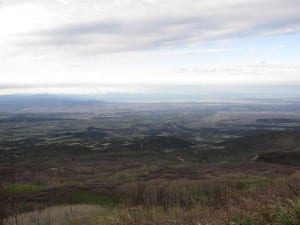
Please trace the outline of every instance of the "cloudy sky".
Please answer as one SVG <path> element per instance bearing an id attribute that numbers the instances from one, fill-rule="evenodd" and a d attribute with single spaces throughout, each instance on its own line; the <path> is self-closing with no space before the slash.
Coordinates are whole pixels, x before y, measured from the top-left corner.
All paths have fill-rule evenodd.
<path id="1" fill-rule="evenodd" d="M 193 0 L 0 0 L 0 94 L 29 93 L 74 94 L 88 94 L 97 95 L 115 93 L 173 93 L 183 93 L 210 90 L 224 90 L 238 87 L 250 90 L 261 87 L 294 88 L 292 94 L 297 93 L 300 82 L 300 0 L 211 0 L 207 1 Z M 269 91 L 275 89 L 265 88 Z"/>

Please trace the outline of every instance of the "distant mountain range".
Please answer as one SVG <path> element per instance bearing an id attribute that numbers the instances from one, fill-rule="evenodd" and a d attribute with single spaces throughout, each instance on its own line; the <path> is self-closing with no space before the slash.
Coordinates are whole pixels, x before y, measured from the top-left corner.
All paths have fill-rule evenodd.
<path id="1" fill-rule="evenodd" d="M 24 95 L 26 94 L 0 95 L 0 112 L 71 112 L 101 112 L 104 106 L 110 107 L 110 111 L 123 110 L 132 110 L 133 104 L 139 104 L 139 106 L 134 108 L 135 110 L 148 109 L 162 109 L 169 110 L 180 105 L 179 103 L 192 103 L 212 103 L 223 104 L 227 107 L 233 107 L 233 102 L 235 105 L 239 104 L 243 107 L 247 107 L 252 110 L 271 110 L 273 111 L 280 110 L 284 107 L 284 110 L 299 110 L 300 104 L 299 98 L 282 98 L 278 99 L 272 98 L 268 99 L 258 98 L 241 98 L 236 100 L 228 98 L 206 98 L 206 96 L 201 96 L 185 95 L 187 96 L 174 95 L 142 94 L 114 93 L 116 94 L 90 95 L 62 95 L 40 94 Z M 273 103 L 263 105 L 258 103 Z M 156 103 L 154 104 L 147 104 L 149 103 Z M 283 106 L 282 102 L 286 104 Z"/>
<path id="2" fill-rule="evenodd" d="M 35 95 L 0 95 L 0 112 L 10 112 L 24 110 L 26 111 L 34 108 L 36 110 L 49 109 L 49 110 L 53 109 L 86 106 L 92 106 L 104 104 L 104 102 L 99 100 L 94 99 L 89 97 L 77 96 L 54 95 L 40 94 Z"/>

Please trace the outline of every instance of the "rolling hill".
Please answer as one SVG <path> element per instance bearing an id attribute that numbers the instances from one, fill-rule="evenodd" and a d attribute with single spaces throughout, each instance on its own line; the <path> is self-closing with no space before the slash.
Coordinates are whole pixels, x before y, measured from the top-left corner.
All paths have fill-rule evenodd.
<path id="1" fill-rule="evenodd" d="M 279 132 L 274 132 L 258 135 L 252 136 L 248 136 L 230 140 L 223 143 L 227 152 L 231 155 L 244 155 L 248 159 L 254 158 L 255 160 L 265 162 L 279 163 L 283 164 L 300 165 L 300 132 L 292 131 L 281 131 Z"/>

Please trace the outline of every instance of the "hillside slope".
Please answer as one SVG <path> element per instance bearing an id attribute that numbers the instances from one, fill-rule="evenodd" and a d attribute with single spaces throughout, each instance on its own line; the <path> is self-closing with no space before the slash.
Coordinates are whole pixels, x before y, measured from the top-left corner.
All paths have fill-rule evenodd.
<path id="1" fill-rule="evenodd" d="M 240 138 L 230 140 L 222 143 L 224 146 L 232 151 L 249 153 L 250 152 L 255 152 L 253 153 L 262 152 L 266 152 L 281 151 L 285 152 L 296 151 L 300 151 L 300 132 L 292 131 L 281 131 L 279 132 L 273 132 L 260 135 L 242 137 Z"/>
<path id="2" fill-rule="evenodd" d="M 292 152 L 269 152 L 258 154 L 256 160 L 262 162 L 276 163 L 290 165 L 300 166 L 300 151 L 294 151 Z"/>
<path id="3" fill-rule="evenodd" d="M 252 136 L 243 137 L 227 141 L 222 143 L 227 151 L 229 155 L 244 156 L 243 158 L 250 160 L 252 158 L 259 161 L 266 162 L 280 163 L 283 164 L 300 165 L 300 132 L 292 131 L 282 131 L 278 132 L 273 132 L 265 134 Z"/>

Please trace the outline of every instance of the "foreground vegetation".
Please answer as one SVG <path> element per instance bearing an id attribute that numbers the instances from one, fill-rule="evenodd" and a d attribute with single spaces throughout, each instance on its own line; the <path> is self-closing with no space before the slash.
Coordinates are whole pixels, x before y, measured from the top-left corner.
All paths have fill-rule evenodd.
<path id="1" fill-rule="evenodd" d="M 207 181 L 194 181 L 188 180 L 143 182 L 129 186 L 123 186 L 119 191 L 119 201 L 114 197 L 106 196 L 84 192 L 72 192 L 67 196 L 74 201 L 69 206 L 61 205 L 58 211 L 56 206 L 30 213 L 21 213 L 19 204 L 12 205 L 12 199 L 5 204 L 1 202 L 2 210 L 9 210 L 10 216 L 2 218 L 2 224 L 20 224 L 24 225 L 35 224 L 47 224 L 94 225 L 98 224 L 109 225 L 164 225 L 174 224 L 181 225 L 188 225 L 209 224 L 216 225 L 220 224 L 229 225 L 298 225 L 300 221 L 300 173 L 298 172 L 287 177 L 272 179 L 242 180 L 235 179 L 231 180 Z M 2 200 L 15 197 L 17 192 L 11 191 L 7 192 L 2 190 Z"/>

